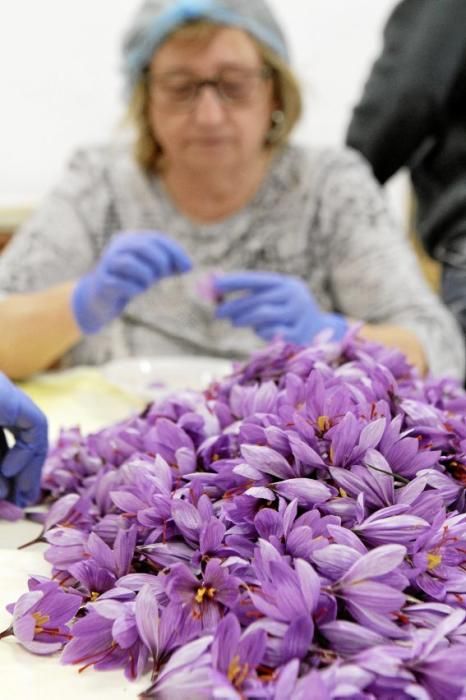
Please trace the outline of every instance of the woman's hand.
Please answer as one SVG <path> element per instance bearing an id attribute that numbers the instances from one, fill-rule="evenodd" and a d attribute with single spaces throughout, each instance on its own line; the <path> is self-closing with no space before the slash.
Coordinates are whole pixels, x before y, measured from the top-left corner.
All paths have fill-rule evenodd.
<path id="1" fill-rule="evenodd" d="M 44 415 L 31 399 L 10 382 L 4 375 L 0 374 L 0 452 L 1 456 L 0 471 L 0 499 L 7 499 L 22 507 L 35 502 L 39 498 L 41 470 L 48 450 L 47 421 Z M 1 428 L 7 428 L 15 438 L 15 445 L 9 449 L 7 445 L 4 433 Z"/>
<path id="2" fill-rule="evenodd" d="M 79 280 L 74 289 L 72 296 L 72 309 L 77 323 L 83 333 L 92 334 L 97 332 L 110 321 L 119 316 L 132 298 L 146 291 L 162 278 L 186 272 L 191 269 L 191 260 L 179 244 L 160 233 L 153 231 L 137 231 L 118 234 L 104 251 L 95 268 Z"/>
<path id="3" fill-rule="evenodd" d="M 226 294 L 240 292 L 241 295 L 220 304 L 216 312 L 216 318 L 229 319 L 234 326 L 251 326 L 260 337 L 268 341 L 278 337 L 297 344 L 305 344 L 311 341 L 316 334 L 327 328 L 333 331 L 332 339 L 340 339 L 348 328 L 348 322 L 343 316 L 335 313 L 325 313 L 320 310 L 305 283 L 297 278 L 269 272 L 239 272 L 215 277 L 215 288 L 219 294 Z"/>

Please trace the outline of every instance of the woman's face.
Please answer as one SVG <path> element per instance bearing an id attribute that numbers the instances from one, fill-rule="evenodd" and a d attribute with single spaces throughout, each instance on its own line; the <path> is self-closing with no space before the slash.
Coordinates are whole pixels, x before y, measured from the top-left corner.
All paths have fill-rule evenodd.
<path id="1" fill-rule="evenodd" d="M 274 105 L 272 79 L 263 76 L 263 64 L 254 42 L 242 30 L 231 28 L 220 28 L 206 44 L 200 45 L 181 41 L 175 37 L 167 41 L 155 54 L 150 67 L 150 120 L 155 136 L 163 151 L 167 168 L 181 167 L 198 172 L 248 166 L 262 155 Z M 226 99 L 221 97 L 211 84 L 194 87 L 200 81 L 218 81 Z"/>

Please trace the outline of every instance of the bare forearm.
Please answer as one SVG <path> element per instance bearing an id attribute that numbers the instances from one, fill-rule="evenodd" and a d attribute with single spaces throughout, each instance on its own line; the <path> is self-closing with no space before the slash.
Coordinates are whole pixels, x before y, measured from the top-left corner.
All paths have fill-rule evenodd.
<path id="1" fill-rule="evenodd" d="M 81 334 L 72 314 L 70 300 L 74 282 L 68 282 L 37 293 L 12 295 L 0 301 L 0 325 L 3 331 L 0 338 L 0 369 L 11 378 L 17 380 L 22 379 L 36 372 L 47 369 L 63 356 L 79 339 Z"/>
<path id="2" fill-rule="evenodd" d="M 388 347 L 396 348 L 405 354 L 409 362 L 418 368 L 423 377 L 428 369 L 427 359 L 421 343 L 416 334 L 408 329 L 400 326 L 385 324 L 377 325 L 365 324 L 359 332 L 359 336 L 367 340 L 380 343 Z"/>

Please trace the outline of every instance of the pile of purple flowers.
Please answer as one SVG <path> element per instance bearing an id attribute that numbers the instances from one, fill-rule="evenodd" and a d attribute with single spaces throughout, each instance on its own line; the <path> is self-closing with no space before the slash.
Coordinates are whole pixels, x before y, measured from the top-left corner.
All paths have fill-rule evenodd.
<path id="1" fill-rule="evenodd" d="M 63 431 L 46 464 L 42 486 L 56 499 L 46 517 L 44 536 L 50 546 L 44 555 L 53 567 L 53 578 L 31 577 L 28 591 L 10 608 L 14 618 L 10 630 L 27 649 L 40 654 L 62 650 L 62 662 L 99 669 L 122 668 L 129 680 L 151 672 L 145 697 L 170 700 L 199 698 L 291 700 L 350 698 L 466 699 L 466 417 L 466 395 L 454 380 L 421 380 L 399 352 L 363 342 L 350 334 L 341 344 L 323 342 L 305 349 L 276 342 L 204 393 L 182 392 L 149 406 L 142 414 L 84 438 L 78 429 Z"/>

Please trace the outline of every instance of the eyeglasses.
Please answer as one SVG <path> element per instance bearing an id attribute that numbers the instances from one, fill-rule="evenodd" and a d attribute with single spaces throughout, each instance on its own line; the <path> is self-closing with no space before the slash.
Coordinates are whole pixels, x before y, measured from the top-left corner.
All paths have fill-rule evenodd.
<path id="1" fill-rule="evenodd" d="M 162 74 L 150 74 L 150 84 L 151 96 L 157 106 L 174 111 L 186 111 L 192 109 L 202 89 L 209 86 L 214 89 L 218 97 L 224 104 L 234 106 L 246 106 L 255 102 L 259 94 L 258 89 L 263 82 L 271 78 L 272 72 L 269 67 L 264 66 L 259 69 L 246 69 L 226 68 L 220 71 L 215 77 L 207 79 L 197 79 L 192 73 L 180 71 Z"/>

